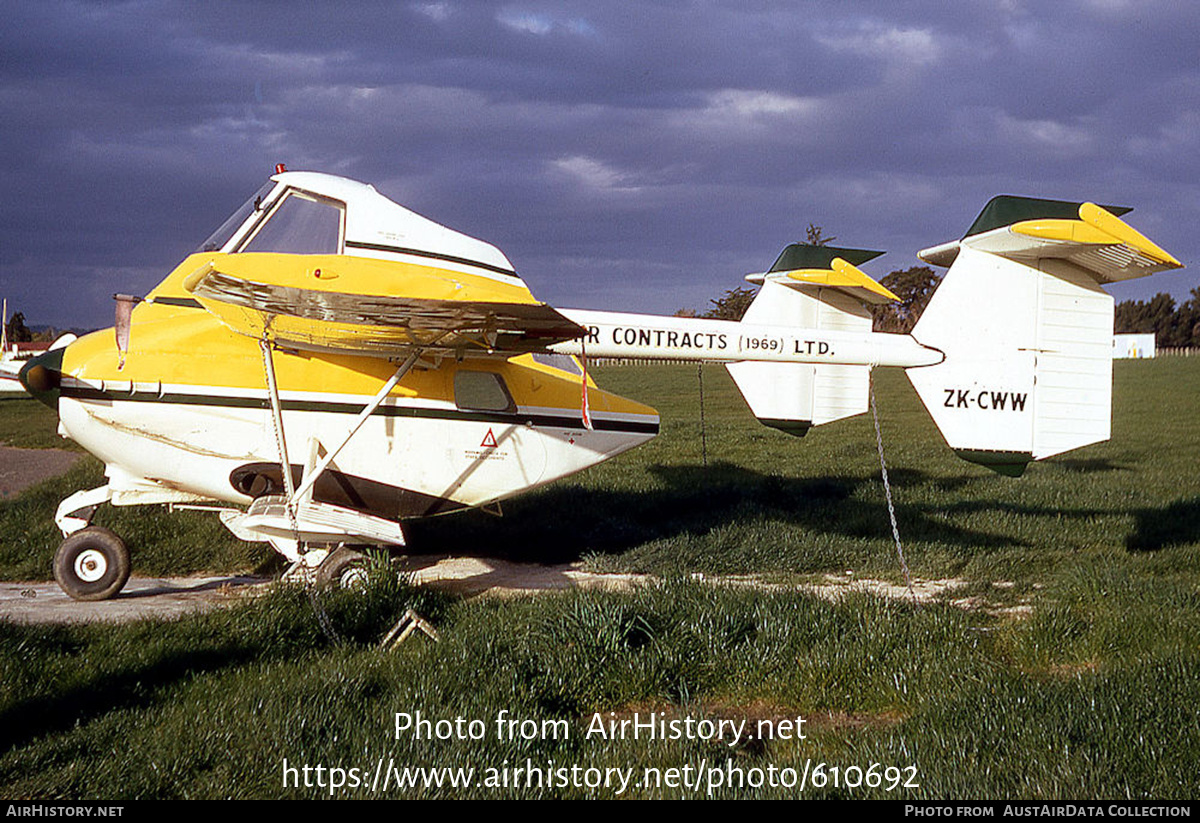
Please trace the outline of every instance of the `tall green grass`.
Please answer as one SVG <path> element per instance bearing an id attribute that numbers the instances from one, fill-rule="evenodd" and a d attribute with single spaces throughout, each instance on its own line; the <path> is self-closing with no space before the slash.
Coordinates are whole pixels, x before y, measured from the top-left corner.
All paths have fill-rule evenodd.
<path id="1" fill-rule="evenodd" d="M 998 640 L 995 620 L 947 606 L 921 608 L 860 595 L 835 604 L 810 596 L 718 588 L 679 579 L 625 593 L 566 593 L 514 600 L 449 601 L 400 585 L 323 596 L 323 607 L 345 641 L 336 646 L 320 631 L 304 592 L 287 589 L 236 608 L 177 621 L 100 627 L 0 629 L 0 654 L 11 663 L 0 677 L 0 787 L 8 797 L 318 797 L 329 791 L 283 786 L 282 762 L 370 767 L 381 757 L 407 766 L 494 766 L 523 762 L 666 768 L 732 762 L 741 767 L 803 768 L 806 760 L 840 766 L 915 765 L 917 789 L 809 789 L 804 796 L 947 798 L 1192 797 L 1200 738 L 1194 707 L 1200 694 L 1194 649 L 1089 665 L 1030 669 L 1012 660 L 1011 644 L 1042 634 L 1042 627 L 1006 628 Z M 700 741 L 602 740 L 583 737 L 594 712 L 622 717 L 661 711 L 669 717 L 750 719 L 806 718 L 807 740 Z M 484 740 L 420 740 L 394 734 L 395 712 L 421 713 L 426 719 L 481 719 L 489 726 Z M 416 635 L 394 652 L 379 651 L 373 643 L 409 604 L 418 607 L 439 624 L 440 644 Z M 517 719 L 566 720 L 568 737 L 498 741 L 491 726 L 501 708 Z M 613 790 L 447 790 L 427 787 L 389 794 L 393 796 L 613 796 Z M 794 796 L 795 790 L 744 787 L 716 792 L 716 796 Z M 633 796 L 689 796 L 690 791 L 643 786 Z M 345 791 L 337 796 L 371 796 L 367 791 Z"/>
<path id="2" fill-rule="evenodd" d="M 36 400 L 24 395 L 0 397 L 0 444 L 20 448 L 58 448 L 80 451 L 79 447 L 57 434 L 57 418 L 53 411 Z"/>

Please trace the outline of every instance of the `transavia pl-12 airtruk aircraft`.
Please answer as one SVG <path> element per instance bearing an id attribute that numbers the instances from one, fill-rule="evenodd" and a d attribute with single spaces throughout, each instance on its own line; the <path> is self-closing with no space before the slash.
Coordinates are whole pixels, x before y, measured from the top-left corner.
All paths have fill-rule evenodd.
<path id="1" fill-rule="evenodd" d="M 99 505 L 168 504 L 214 508 L 238 538 L 269 542 L 299 569 L 316 569 L 317 580 L 341 581 L 361 558 L 349 545 L 404 545 L 403 520 L 489 504 L 587 468 L 651 439 L 660 427 L 656 410 L 599 389 L 586 373 L 587 356 L 724 362 L 757 419 L 790 434 L 866 411 L 872 366 L 903 367 L 951 448 L 968 460 L 1018 475 L 1026 463 L 1109 438 L 1113 301 L 1100 286 L 1182 265 L 1120 219 L 1122 208 L 1003 196 L 990 202 L 963 239 L 925 250 L 922 259 L 950 269 L 911 335 L 874 333 L 869 306 L 896 297 L 856 267 L 879 252 L 796 244 L 787 246 L 769 271 L 746 278 L 762 286 L 742 322 L 554 308 L 537 301 L 498 248 L 439 225 L 390 201 L 368 185 L 321 173 L 287 171 L 282 168 L 145 298 L 117 295 L 116 329 L 93 333 L 27 363 L 19 374 L 28 391 L 58 411 L 61 432 L 105 462 L 107 485 L 73 494 L 59 506 L 55 520 L 67 537 L 54 558 L 55 577 L 77 599 L 106 599 L 122 589 L 131 569 L 128 551 L 118 535 L 90 523 Z"/>

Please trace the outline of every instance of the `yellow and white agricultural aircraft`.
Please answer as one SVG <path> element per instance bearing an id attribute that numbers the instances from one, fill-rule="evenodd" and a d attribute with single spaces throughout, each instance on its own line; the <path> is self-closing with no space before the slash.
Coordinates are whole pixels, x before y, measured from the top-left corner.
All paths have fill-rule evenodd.
<path id="1" fill-rule="evenodd" d="M 106 599 L 121 590 L 130 572 L 129 552 L 117 534 L 90 523 L 99 505 L 167 504 L 212 508 L 239 539 L 265 542 L 320 580 L 343 581 L 361 558 L 348 545 L 404 546 L 403 520 L 486 505 L 579 471 L 654 438 L 660 425 L 656 410 L 598 388 L 585 371 L 588 356 L 724 362 L 758 420 L 791 434 L 866 411 L 872 366 L 904 367 L 951 448 L 968 460 L 1017 474 L 1028 462 L 1109 438 L 1113 301 L 1100 286 L 1182 265 L 1118 218 L 1119 208 L 1002 196 L 990 202 L 963 239 L 921 252 L 923 259 L 950 269 L 912 334 L 873 333 L 869 306 L 896 298 L 856 267 L 879 253 L 799 244 L 787 246 L 769 271 L 746 278 L 762 287 L 742 322 L 553 308 L 536 300 L 500 250 L 414 214 L 358 181 L 280 168 L 267 183 L 145 298 L 118 295 L 116 329 L 91 334 L 25 364 L 19 378 L 30 393 L 58 410 L 61 432 L 105 462 L 107 483 L 63 500 L 55 517 L 66 538 L 54 558 L 54 573 L 65 592 L 78 599 Z"/>

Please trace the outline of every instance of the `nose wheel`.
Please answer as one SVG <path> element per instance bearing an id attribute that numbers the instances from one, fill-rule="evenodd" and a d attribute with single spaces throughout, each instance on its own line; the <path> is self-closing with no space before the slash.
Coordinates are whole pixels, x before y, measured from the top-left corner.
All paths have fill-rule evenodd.
<path id="1" fill-rule="evenodd" d="M 72 534 L 61 544 L 54 557 L 54 575 L 61 588 L 74 600 L 91 601 L 108 599 L 120 591 L 130 577 L 131 565 L 129 552 L 123 540 L 111 531 L 99 526 L 89 526 Z"/>

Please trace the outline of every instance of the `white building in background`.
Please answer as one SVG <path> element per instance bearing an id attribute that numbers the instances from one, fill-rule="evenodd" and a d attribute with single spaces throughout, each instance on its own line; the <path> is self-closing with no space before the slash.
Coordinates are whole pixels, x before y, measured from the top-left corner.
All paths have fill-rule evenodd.
<path id="1" fill-rule="evenodd" d="M 1156 342 L 1154 333 L 1144 334 L 1115 334 L 1113 340 L 1113 359 L 1131 359 L 1152 358 L 1156 357 Z"/>

